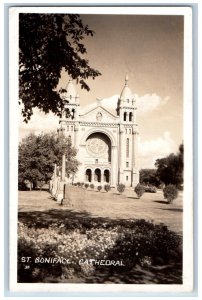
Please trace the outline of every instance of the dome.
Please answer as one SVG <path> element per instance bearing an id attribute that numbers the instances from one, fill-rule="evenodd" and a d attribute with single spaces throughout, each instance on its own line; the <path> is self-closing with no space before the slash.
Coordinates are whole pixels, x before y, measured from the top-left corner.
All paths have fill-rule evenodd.
<path id="1" fill-rule="evenodd" d="M 121 93 L 120 98 L 121 100 L 125 100 L 133 98 L 132 97 L 132 93 L 129 87 L 128 86 L 128 77 L 126 74 L 125 81 L 125 85 Z"/>

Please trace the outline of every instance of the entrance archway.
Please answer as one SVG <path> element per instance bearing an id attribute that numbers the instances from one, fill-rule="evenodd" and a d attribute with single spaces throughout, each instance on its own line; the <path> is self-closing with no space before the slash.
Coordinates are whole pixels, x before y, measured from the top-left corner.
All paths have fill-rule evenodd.
<path id="1" fill-rule="evenodd" d="M 87 169 L 86 172 L 86 180 L 87 182 L 91 182 L 92 180 L 92 173 L 91 169 Z"/>
<path id="2" fill-rule="evenodd" d="M 94 176 L 94 180 L 95 182 L 99 182 L 100 184 L 101 180 L 101 170 L 97 168 L 96 170 L 95 168 Z"/>
<path id="3" fill-rule="evenodd" d="M 110 174 L 109 170 L 104 170 L 104 182 L 105 182 L 109 183 L 110 181 Z"/>

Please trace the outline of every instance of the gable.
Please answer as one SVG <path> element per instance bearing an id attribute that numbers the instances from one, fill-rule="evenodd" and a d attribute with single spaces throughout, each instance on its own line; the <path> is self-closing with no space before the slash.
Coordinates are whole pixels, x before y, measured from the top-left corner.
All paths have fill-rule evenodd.
<path id="1" fill-rule="evenodd" d="M 91 109 L 85 113 L 80 115 L 80 120 L 85 121 L 95 122 L 108 123 L 117 122 L 115 121 L 119 118 L 117 116 L 110 112 L 105 108 L 101 106 L 96 106 L 96 107 Z"/>

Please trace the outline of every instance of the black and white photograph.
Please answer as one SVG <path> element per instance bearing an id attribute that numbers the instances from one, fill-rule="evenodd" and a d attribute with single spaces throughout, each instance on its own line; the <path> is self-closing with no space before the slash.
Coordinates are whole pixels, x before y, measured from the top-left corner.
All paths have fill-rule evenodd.
<path id="1" fill-rule="evenodd" d="M 34 7 L 12 7 L 10 11 L 9 21 L 10 31 L 9 43 L 10 67 L 10 168 L 10 188 L 12 199 L 10 203 L 10 286 L 15 290 L 76 290 L 81 287 L 85 289 L 107 289 L 136 291 L 191 291 L 193 287 L 193 244 L 192 143 L 192 94 L 191 49 L 192 39 L 191 8 L 142 8 L 132 7 L 124 8 Z"/>

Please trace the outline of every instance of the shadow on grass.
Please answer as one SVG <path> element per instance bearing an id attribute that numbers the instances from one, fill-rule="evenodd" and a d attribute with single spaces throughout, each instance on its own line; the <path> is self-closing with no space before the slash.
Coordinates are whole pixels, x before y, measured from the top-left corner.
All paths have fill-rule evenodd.
<path id="1" fill-rule="evenodd" d="M 182 284 L 182 279 L 181 264 L 178 264 L 178 266 L 174 265 L 168 265 L 163 268 L 159 267 L 142 267 L 138 265 L 131 270 L 129 270 L 126 272 L 121 271 L 121 269 L 115 269 L 110 271 L 106 271 L 106 269 L 99 273 L 99 272 L 90 277 L 85 278 L 85 283 L 113 283 L 137 284 Z"/>
<path id="2" fill-rule="evenodd" d="M 126 197 L 130 199 L 135 199 L 140 200 L 140 198 L 136 197 Z"/>
<path id="3" fill-rule="evenodd" d="M 168 209 L 170 208 L 167 209 L 161 208 L 161 210 L 164 210 L 176 212 L 183 212 L 183 209 L 181 208 L 172 208 Z"/>
<path id="4" fill-rule="evenodd" d="M 132 223 L 130 219 L 111 219 L 107 217 L 100 217 L 94 216 L 86 211 L 79 212 L 69 209 L 64 208 L 58 209 L 52 209 L 44 211 L 18 211 L 18 220 L 23 223 L 30 227 L 43 228 L 47 228 L 51 225 L 58 226 L 63 225 L 67 229 L 74 229 L 76 228 L 84 230 L 96 227 L 103 227 L 107 229 L 117 225 L 122 225 L 127 227 L 127 222 L 129 227 L 130 227 Z M 133 220 L 134 222 L 138 220 Z"/>
<path id="5" fill-rule="evenodd" d="M 162 204 L 166 204 L 167 206 L 168 202 L 160 200 L 154 200 L 153 202 Z"/>

